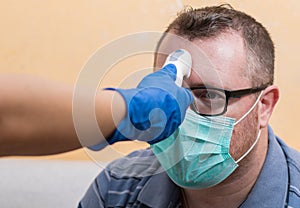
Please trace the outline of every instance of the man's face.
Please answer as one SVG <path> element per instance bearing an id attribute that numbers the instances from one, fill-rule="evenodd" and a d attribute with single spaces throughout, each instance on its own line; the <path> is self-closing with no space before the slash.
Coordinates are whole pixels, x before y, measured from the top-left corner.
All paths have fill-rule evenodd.
<path id="1" fill-rule="evenodd" d="M 163 51 L 171 51 L 182 48 L 188 50 L 192 55 L 193 63 L 191 75 L 184 83 L 184 87 L 203 86 L 201 85 L 229 90 L 236 90 L 249 88 L 253 87 L 250 80 L 245 76 L 247 69 L 246 51 L 243 40 L 237 33 L 224 33 L 215 38 L 203 40 L 196 40 L 192 41 L 192 48 L 190 45 L 180 41 L 172 41 L 171 39 L 165 38 L 162 43 Z M 256 138 L 258 130 L 257 112 L 256 107 L 251 113 L 238 124 L 234 128 L 233 134 L 230 145 L 230 153 L 235 160 L 239 159 L 250 147 Z M 237 120 L 240 118 L 251 108 L 255 101 L 256 97 L 255 95 L 248 95 L 241 98 L 231 98 L 228 103 L 227 112 L 223 115 L 234 118 Z M 166 57 L 158 54 L 156 62 L 157 68 L 161 68 Z"/>

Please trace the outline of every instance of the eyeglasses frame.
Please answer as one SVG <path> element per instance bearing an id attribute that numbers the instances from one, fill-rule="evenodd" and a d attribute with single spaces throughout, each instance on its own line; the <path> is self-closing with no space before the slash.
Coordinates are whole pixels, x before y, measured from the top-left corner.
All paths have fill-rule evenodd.
<path id="1" fill-rule="evenodd" d="M 270 83 L 268 83 L 258 87 L 242 89 L 232 91 L 218 88 L 202 86 L 194 86 L 189 88 L 191 91 L 199 89 L 209 89 L 216 90 L 221 92 L 225 92 L 226 100 L 224 109 L 221 113 L 210 115 L 212 114 L 203 114 L 198 111 L 196 105 L 195 107 L 195 102 L 192 103 L 192 106 L 195 112 L 200 115 L 203 116 L 217 116 L 222 115 L 227 112 L 228 102 L 230 98 L 240 98 L 244 96 L 258 92 L 263 90 L 270 86 Z"/>

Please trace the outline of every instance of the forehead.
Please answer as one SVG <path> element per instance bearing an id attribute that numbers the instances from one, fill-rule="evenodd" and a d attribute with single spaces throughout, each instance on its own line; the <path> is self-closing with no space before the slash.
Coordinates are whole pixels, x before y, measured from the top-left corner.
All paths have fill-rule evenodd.
<path id="1" fill-rule="evenodd" d="M 206 39 L 202 40 L 198 39 L 192 41 L 188 41 L 184 38 L 169 34 L 163 39 L 159 48 L 156 60 L 156 68 L 161 68 L 168 54 L 178 49 L 182 48 L 187 50 L 191 53 L 193 62 L 192 67 L 192 72 L 190 78 L 186 80 L 186 84 L 190 86 L 201 85 L 207 85 L 221 88 L 234 89 L 244 87 L 249 87 L 251 82 L 245 75 L 248 69 L 247 64 L 246 51 L 243 39 L 240 35 L 235 32 L 226 32 L 214 38 Z"/>

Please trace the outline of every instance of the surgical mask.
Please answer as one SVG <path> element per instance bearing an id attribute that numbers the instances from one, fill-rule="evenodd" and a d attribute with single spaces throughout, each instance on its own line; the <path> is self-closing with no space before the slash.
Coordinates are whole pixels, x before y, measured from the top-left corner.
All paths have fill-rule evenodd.
<path id="1" fill-rule="evenodd" d="M 234 126 L 238 124 L 242 120 L 252 111 L 258 102 L 262 94 L 262 92 L 257 100 L 247 113 L 236 122 L 233 118 L 223 116 L 207 117 L 200 116 L 193 111 L 188 109 L 184 120 L 180 127 L 168 138 L 152 145 L 151 146 L 152 150 L 162 166 L 166 171 L 170 178 L 179 186 L 192 189 L 198 189 L 211 187 L 223 181 L 234 172 L 234 171 L 238 166 L 238 162 L 242 160 L 253 149 L 259 138 L 261 131 L 259 130 L 256 140 L 244 155 L 241 156 L 236 162 L 229 153 L 230 147 L 230 143 Z"/>

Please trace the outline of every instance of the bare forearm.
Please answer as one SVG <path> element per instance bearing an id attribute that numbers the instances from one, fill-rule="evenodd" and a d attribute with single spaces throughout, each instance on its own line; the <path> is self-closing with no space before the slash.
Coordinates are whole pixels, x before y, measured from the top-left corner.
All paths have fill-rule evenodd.
<path id="1" fill-rule="evenodd" d="M 41 155 L 58 153 L 80 148 L 80 144 L 76 136 L 72 121 L 72 87 L 44 79 L 25 75 L 1 75 L 0 78 L 0 116 L 1 120 L 0 127 L 0 155 Z"/>
<path id="2" fill-rule="evenodd" d="M 93 141 L 80 141 L 77 137 L 73 122 L 72 111 L 72 106 L 73 86 L 65 85 L 45 79 L 24 75 L 0 75 L 0 156 L 19 155 L 44 155 L 60 153 L 80 148 L 84 145 L 95 145 L 104 142 L 105 138 L 111 134 L 120 120 L 125 116 L 125 104 L 121 96 L 113 91 L 99 91 L 95 98 L 96 106 L 96 117 L 102 134 Z M 113 116 L 113 111 L 118 113 Z"/>

